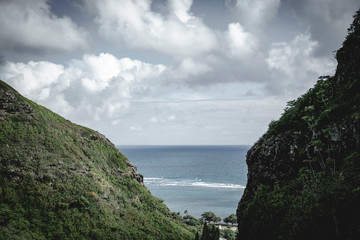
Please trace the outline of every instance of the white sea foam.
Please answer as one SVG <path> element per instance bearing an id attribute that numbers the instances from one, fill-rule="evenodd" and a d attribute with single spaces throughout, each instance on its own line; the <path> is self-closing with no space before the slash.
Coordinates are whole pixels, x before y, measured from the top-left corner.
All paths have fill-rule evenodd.
<path id="1" fill-rule="evenodd" d="M 196 182 L 192 184 L 192 186 L 203 187 L 220 188 L 237 188 L 241 189 L 245 188 L 244 186 L 235 184 L 231 184 L 217 183 L 212 183 L 200 182 Z"/>
<path id="2" fill-rule="evenodd" d="M 241 185 L 228 183 L 219 183 L 205 182 L 200 180 L 202 179 L 189 180 L 191 179 L 181 179 L 157 178 L 144 178 L 144 183 L 147 185 L 151 186 L 178 187 L 189 187 L 210 188 L 216 188 L 237 189 L 243 189 L 246 187 Z"/>
<path id="3" fill-rule="evenodd" d="M 146 181 L 150 182 L 164 179 L 162 178 L 144 178 L 145 183 Z"/>

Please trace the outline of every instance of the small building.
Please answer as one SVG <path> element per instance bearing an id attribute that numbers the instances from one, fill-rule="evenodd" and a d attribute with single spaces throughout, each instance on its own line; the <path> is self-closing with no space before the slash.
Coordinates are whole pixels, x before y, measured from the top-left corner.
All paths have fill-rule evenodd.
<path id="1" fill-rule="evenodd" d="M 225 223 L 216 223 L 215 225 L 219 227 L 220 231 L 221 230 L 229 229 L 233 231 L 237 231 L 237 224 L 229 225 Z"/>

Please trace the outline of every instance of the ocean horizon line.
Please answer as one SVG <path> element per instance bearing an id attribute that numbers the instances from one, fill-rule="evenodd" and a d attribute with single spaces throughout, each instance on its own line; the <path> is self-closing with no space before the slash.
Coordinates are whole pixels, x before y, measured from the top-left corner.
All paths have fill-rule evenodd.
<path id="1" fill-rule="evenodd" d="M 227 146 L 231 147 L 244 146 L 250 147 L 254 144 L 215 144 L 177 144 L 148 144 L 150 145 L 144 144 L 117 144 L 114 146 L 119 147 L 168 147 L 180 146 L 183 147 L 193 147 L 210 146 L 218 147 Z"/>

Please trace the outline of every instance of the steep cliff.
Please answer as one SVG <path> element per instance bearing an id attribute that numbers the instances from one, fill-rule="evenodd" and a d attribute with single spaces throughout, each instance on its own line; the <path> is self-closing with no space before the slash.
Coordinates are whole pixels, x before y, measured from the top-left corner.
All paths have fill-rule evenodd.
<path id="1" fill-rule="evenodd" d="M 360 85 L 360 9 L 354 17 L 354 21 L 348 30 L 348 35 L 341 48 L 335 53 L 338 64 L 335 76 L 320 77 L 315 86 L 296 100 L 290 102 L 279 120 L 271 122 L 268 130 L 249 151 L 247 155 L 248 173 L 248 183 L 237 210 L 239 229 L 238 239 L 360 239 Z"/>
<path id="2" fill-rule="evenodd" d="M 142 177 L 137 171 L 135 166 L 122 154 L 115 147 L 111 142 L 102 135 L 92 130 L 75 124 L 25 98 L 5 83 L 0 80 L 0 239 L 193 239 L 194 235 L 189 228 L 177 220 L 173 218 L 167 207 L 158 199 L 152 196 L 143 184 Z"/>

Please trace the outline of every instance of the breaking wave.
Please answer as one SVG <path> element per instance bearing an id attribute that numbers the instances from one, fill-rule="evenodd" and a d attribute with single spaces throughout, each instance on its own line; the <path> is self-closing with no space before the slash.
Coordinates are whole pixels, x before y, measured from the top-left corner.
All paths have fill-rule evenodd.
<path id="1" fill-rule="evenodd" d="M 246 187 L 241 185 L 236 184 L 224 183 L 217 183 L 205 182 L 200 179 L 193 179 L 195 180 L 187 179 L 180 179 L 160 178 L 144 178 L 144 181 L 145 185 L 151 186 L 178 187 L 190 187 L 211 188 L 215 188 L 236 189 L 243 189 Z"/>

